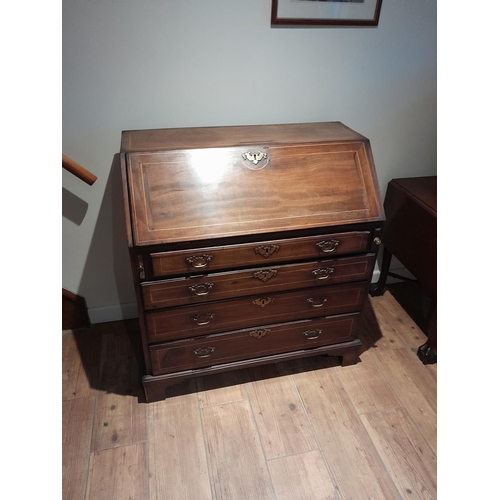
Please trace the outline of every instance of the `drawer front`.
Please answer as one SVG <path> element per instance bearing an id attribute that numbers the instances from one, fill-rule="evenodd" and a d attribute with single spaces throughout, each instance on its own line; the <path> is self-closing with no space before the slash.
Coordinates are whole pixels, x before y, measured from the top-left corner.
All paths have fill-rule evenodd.
<path id="1" fill-rule="evenodd" d="M 213 270 L 264 265 L 273 262 L 277 263 L 322 257 L 331 257 L 338 255 L 359 252 L 368 252 L 370 244 L 370 231 L 359 231 L 302 238 L 280 240 L 222 247 L 216 247 L 197 250 L 186 250 L 170 252 L 152 253 L 151 258 L 154 277 L 182 274 L 191 274 Z"/>
<path id="2" fill-rule="evenodd" d="M 290 323 L 269 325 L 258 328 L 252 328 L 229 333 L 168 343 L 150 347 L 151 361 L 154 375 L 209 366 L 222 363 L 268 355 L 323 346 L 349 340 L 354 337 L 355 329 L 359 313 L 301 321 Z"/>
<path id="3" fill-rule="evenodd" d="M 311 318 L 335 314 L 360 311 L 367 290 L 368 282 L 355 284 L 327 286 L 297 291 L 251 296 L 244 298 L 206 303 L 193 306 L 182 306 L 163 311 L 146 313 L 147 333 L 149 342 L 179 339 L 229 331 L 236 329 L 279 322 Z"/>
<path id="4" fill-rule="evenodd" d="M 374 260 L 374 254 L 358 257 L 352 257 L 337 259 L 330 259 L 301 264 L 280 265 L 269 267 L 200 276 L 185 277 L 153 283 L 142 283 L 142 289 L 145 308 L 149 310 L 230 298 L 255 294 L 343 283 L 368 279 L 372 271 Z"/>

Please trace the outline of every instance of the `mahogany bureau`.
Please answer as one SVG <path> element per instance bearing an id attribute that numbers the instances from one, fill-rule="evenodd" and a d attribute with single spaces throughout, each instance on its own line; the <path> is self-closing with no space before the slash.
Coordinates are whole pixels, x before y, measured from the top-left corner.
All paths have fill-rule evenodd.
<path id="1" fill-rule="evenodd" d="M 324 354 L 341 356 L 343 366 L 357 362 L 361 343 L 357 335 L 360 315 L 371 281 L 384 215 L 369 140 L 338 122 L 296 124 L 123 131 L 120 153 L 128 243 L 135 284 L 146 372 L 142 382 L 148 402 L 164 399 L 166 388 L 188 378 L 308 356 Z"/>

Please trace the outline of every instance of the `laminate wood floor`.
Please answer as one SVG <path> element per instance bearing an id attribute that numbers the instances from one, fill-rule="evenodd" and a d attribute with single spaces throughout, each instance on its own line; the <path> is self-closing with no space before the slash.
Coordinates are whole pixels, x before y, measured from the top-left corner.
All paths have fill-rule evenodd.
<path id="1" fill-rule="evenodd" d="M 62 500 L 320 500 L 358 500 L 435 499 L 437 495 L 436 394 L 437 365 L 422 365 L 415 352 L 427 337 L 389 292 L 382 296 L 368 299 L 362 326 L 364 344 L 359 364 L 341 368 L 336 358 L 316 357 L 191 380 L 172 388 L 170 398 L 160 402 L 145 404 L 140 383 L 142 365 L 137 321 L 127 321 L 94 325 L 90 330 L 64 333 L 62 347 L 63 361 Z"/>

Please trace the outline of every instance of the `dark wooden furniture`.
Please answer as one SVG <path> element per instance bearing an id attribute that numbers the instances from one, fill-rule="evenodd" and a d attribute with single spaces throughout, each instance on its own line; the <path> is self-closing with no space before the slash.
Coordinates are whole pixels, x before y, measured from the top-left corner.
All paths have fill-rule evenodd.
<path id="1" fill-rule="evenodd" d="M 370 293 L 375 296 L 383 294 L 387 277 L 394 274 L 389 271 L 392 254 L 408 269 L 421 285 L 423 290 L 433 301 L 429 315 L 427 331 L 428 341 L 418 349 L 418 355 L 424 364 L 435 363 L 437 359 L 437 330 L 436 326 L 437 310 L 437 176 L 395 179 L 389 183 L 384 202 L 384 208 L 386 215 L 386 222 L 382 233 L 383 253 L 380 278 L 372 288 Z"/>
<path id="2" fill-rule="evenodd" d="M 370 284 L 379 241 L 378 236 L 384 216 L 369 141 L 339 122 L 326 123 L 124 131 L 122 135 L 121 158 L 128 240 L 137 296 L 146 369 L 143 384 L 148 402 L 164 399 L 167 386 L 192 377 L 318 354 L 341 356 L 343 366 L 357 362 L 360 344 L 356 331 L 361 310 Z"/>

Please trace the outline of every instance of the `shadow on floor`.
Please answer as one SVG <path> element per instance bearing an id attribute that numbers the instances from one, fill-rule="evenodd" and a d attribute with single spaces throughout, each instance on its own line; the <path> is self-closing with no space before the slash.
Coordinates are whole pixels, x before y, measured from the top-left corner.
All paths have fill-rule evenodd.
<path id="1" fill-rule="evenodd" d="M 432 311 L 432 301 L 428 296 L 424 294 L 420 285 L 417 282 L 408 281 L 404 282 L 391 284 L 386 285 L 386 290 L 388 290 L 396 300 L 423 332 L 427 331 L 429 320 L 429 316 Z"/>
<path id="2" fill-rule="evenodd" d="M 89 329 L 78 330 L 73 333 L 79 352 L 82 365 L 92 388 L 104 392 L 137 397 L 140 403 L 145 402 L 141 378 L 145 370 L 138 319 L 93 324 Z M 237 370 L 216 375 L 211 375 L 196 379 L 190 379 L 166 389 L 168 398 L 209 389 L 213 389 L 307 371 L 323 368 L 339 366 L 342 360 L 335 356 L 322 355 L 281 362 L 275 364 Z M 371 348 L 382 335 L 370 301 L 366 299 L 358 330 L 362 343 L 360 354 Z"/>
<path id="3" fill-rule="evenodd" d="M 126 320 L 113 322 L 96 324 L 87 329 L 82 329 L 72 332 L 77 345 L 82 365 L 86 373 L 90 386 L 94 389 L 104 392 L 137 397 L 139 402 L 145 402 L 141 379 L 145 369 L 142 351 L 140 343 L 140 334 L 138 320 Z"/>

